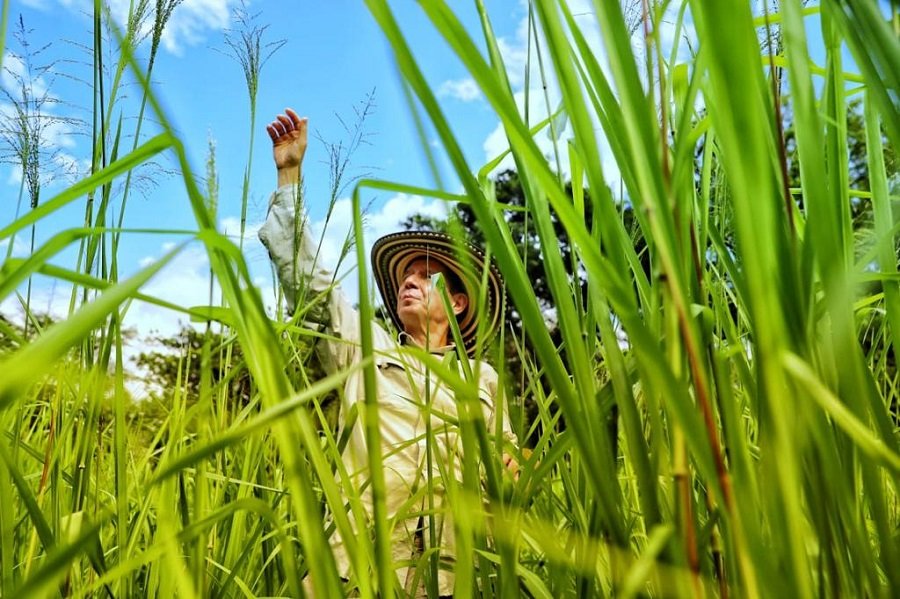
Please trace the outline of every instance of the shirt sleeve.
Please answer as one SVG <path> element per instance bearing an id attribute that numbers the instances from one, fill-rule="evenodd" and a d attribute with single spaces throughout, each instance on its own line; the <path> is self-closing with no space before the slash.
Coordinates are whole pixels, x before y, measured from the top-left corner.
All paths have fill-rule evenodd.
<path id="1" fill-rule="evenodd" d="M 359 345 L 359 316 L 335 281 L 333 271 L 321 265 L 318 259 L 317 244 L 308 226 L 308 217 L 300 204 L 298 185 L 287 185 L 279 188 L 272 196 L 266 220 L 259 232 L 259 239 L 267 249 L 285 296 L 289 313 L 294 315 L 299 305 L 303 307 L 303 321 L 327 333 L 327 337 L 320 340 L 317 348 L 328 371 L 333 373 L 351 363 Z"/>

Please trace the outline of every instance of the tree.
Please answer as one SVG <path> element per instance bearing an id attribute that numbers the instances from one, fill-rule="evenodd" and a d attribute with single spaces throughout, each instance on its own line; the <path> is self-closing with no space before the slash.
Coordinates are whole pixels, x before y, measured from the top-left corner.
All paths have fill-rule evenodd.
<path id="1" fill-rule="evenodd" d="M 186 405 L 194 405 L 201 397 L 204 371 L 209 373 L 208 383 L 212 395 L 225 397 L 228 409 L 240 408 L 249 404 L 256 391 L 251 374 L 245 363 L 243 351 L 237 339 L 227 333 L 203 332 L 184 324 L 174 336 L 152 336 L 148 340 L 160 348 L 143 352 L 133 359 L 135 365 L 146 373 L 143 379 L 151 397 L 135 406 L 135 417 L 142 416 L 152 422 L 171 407 L 176 391 L 180 392 Z M 288 333 L 292 338 L 286 347 L 291 347 L 292 357 L 288 362 L 288 377 L 297 389 L 307 386 L 309 381 L 324 378 L 326 373 L 313 344 L 307 336 Z M 324 426 L 333 431 L 337 431 L 340 405 L 336 389 L 317 399 L 325 419 L 324 423 L 314 418 L 315 426 Z M 208 364 L 204 365 L 204 346 L 208 343 Z"/>
<path id="2" fill-rule="evenodd" d="M 252 382 L 249 371 L 243 365 L 243 355 L 240 345 L 222 334 L 210 331 L 208 342 L 205 334 L 188 325 L 182 325 L 181 329 L 172 337 L 156 336 L 151 337 L 152 342 L 161 346 L 160 350 L 141 352 L 134 360 L 136 365 L 147 372 L 145 380 L 151 388 L 159 389 L 156 393 L 162 400 L 169 400 L 179 386 L 189 404 L 195 402 L 200 396 L 202 381 L 204 343 L 209 343 L 209 370 L 211 388 L 223 385 L 227 386 L 227 396 L 241 405 L 246 404 L 252 396 Z"/>
<path id="3" fill-rule="evenodd" d="M 22 325 L 0 313 L 0 355 L 14 352 L 26 345 L 25 336 L 26 332 L 25 317 Z M 42 313 L 31 313 L 29 329 L 42 330 L 51 325 L 54 321 L 48 314 Z"/>

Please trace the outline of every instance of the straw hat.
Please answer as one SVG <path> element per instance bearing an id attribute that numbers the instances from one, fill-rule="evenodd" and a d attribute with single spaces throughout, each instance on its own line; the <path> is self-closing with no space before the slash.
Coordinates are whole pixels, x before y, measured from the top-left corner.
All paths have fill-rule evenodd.
<path id="1" fill-rule="evenodd" d="M 447 234 L 428 231 L 410 231 L 386 235 L 375 242 L 371 255 L 374 276 L 386 308 L 399 331 L 404 329 L 397 312 L 397 295 L 401 283 L 400 276 L 414 259 L 433 257 L 438 260 L 457 276 L 462 283 L 469 300 L 468 306 L 456 317 L 467 355 L 471 354 L 475 347 L 479 308 L 477 304 L 482 295 L 480 287 L 485 266 L 485 254 L 471 243 L 455 241 Z M 483 312 L 488 322 L 483 325 L 485 344 L 497 332 L 503 308 L 504 295 L 502 278 L 494 263 L 488 264 L 486 303 Z M 465 256 L 460 255 L 460 250 L 465 251 Z"/>

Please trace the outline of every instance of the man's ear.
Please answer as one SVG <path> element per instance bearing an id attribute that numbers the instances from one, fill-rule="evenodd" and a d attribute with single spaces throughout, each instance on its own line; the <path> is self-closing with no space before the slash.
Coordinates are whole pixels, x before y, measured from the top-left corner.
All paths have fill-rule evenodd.
<path id="1" fill-rule="evenodd" d="M 458 315 L 464 311 L 468 306 L 468 296 L 464 293 L 455 293 L 452 297 L 453 303 L 453 307 L 454 315 Z"/>

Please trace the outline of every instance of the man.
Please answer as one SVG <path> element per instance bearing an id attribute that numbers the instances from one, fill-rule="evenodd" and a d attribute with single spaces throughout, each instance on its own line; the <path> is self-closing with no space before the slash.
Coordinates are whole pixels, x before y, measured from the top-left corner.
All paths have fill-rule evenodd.
<path id="1" fill-rule="evenodd" d="M 455 392 L 432 374 L 409 348 L 421 348 L 461 373 L 460 360 L 469 360 L 475 378 L 488 431 L 494 431 L 502 408 L 494 403 L 498 395 L 496 372 L 487 363 L 471 361 L 478 330 L 489 337 L 500 324 L 503 292 L 501 276 L 477 248 L 470 248 L 463 261 L 449 236 L 431 232 L 406 232 L 385 236 L 375 243 L 372 253 L 373 272 L 387 310 L 401 334 L 395 339 L 379 326 L 373 326 L 381 448 L 386 489 L 386 508 L 391 527 L 392 554 L 399 580 L 410 593 L 422 594 L 421 579 L 412 568 L 432 536 L 443 557 L 453 558 L 455 546 L 451 510 L 442 508 L 446 490 L 461 480 L 461 458 Z M 278 188 L 272 199 L 266 221 L 259 234 L 274 263 L 291 313 L 295 311 L 299 291 L 304 291 L 306 301 L 323 294 L 327 298 L 321 314 L 314 316 L 328 328 L 328 334 L 316 347 L 328 372 L 342 372 L 361 359 L 359 315 L 333 281 L 333 273 L 316 264 L 316 245 L 303 226 L 302 207 L 295 206 L 307 142 L 308 121 L 289 108 L 268 125 L 278 177 Z M 372 516 L 366 441 L 362 425 L 343 422 L 341 428 L 351 426 L 348 444 L 342 456 L 343 466 L 361 496 L 366 519 Z M 362 373 L 358 370 L 348 376 L 343 390 L 341 414 L 348 415 L 365 399 Z M 352 577 L 351 560 L 338 533 L 331 539 L 341 576 Z M 439 273 L 446 279 L 453 315 L 448 314 L 439 294 L 433 288 L 433 276 Z M 454 587 L 451 568 L 441 568 L 436 585 L 440 595 L 451 595 Z M 432 535 L 422 534 L 422 512 L 432 504 L 437 510 Z M 464 348 L 456 348 L 451 339 L 450 318 L 457 320 Z M 502 416 L 499 424 L 507 441 L 515 442 L 507 419 Z M 509 454 L 502 455 L 504 464 L 514 476 L 519 466 Z M 430 498 L 419 492 L 430 475 L 435 494 Z M 481 274 L 487 268 L 487 293 L 479 293 Z M 487 298 L 480 310 L 476 303 L 480 296 Z M 427 468 L 428 449 L 432 450 L 431 468 Z M 487 323 L 478 323 L 478 314 L 486 315 Z"/>

